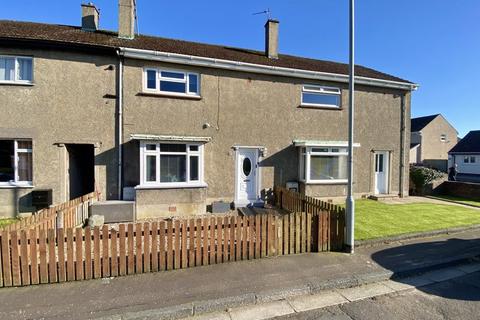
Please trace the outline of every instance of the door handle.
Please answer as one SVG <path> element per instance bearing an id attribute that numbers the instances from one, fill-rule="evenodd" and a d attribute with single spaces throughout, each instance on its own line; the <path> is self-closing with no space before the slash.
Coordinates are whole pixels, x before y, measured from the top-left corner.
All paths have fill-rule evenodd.
<path id="1" fill-rule="evenodd" d="M 245 179 L 244 182 L 250 182 L 250 179 Z"/>

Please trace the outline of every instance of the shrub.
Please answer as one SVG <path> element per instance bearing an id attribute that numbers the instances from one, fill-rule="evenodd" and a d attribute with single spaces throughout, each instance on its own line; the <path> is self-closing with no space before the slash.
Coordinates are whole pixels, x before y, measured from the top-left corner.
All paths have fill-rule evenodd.
<path id="1" fill-rule="evenodd" d="M 416 193 L 423 193 L 424 188 L 431 183 L 436 180 L 445 176 L 446 175 L 442 172 L 434 169 L 421 166 L 410 166 L 410 180 L 414 185 L 414 189 Z"/>

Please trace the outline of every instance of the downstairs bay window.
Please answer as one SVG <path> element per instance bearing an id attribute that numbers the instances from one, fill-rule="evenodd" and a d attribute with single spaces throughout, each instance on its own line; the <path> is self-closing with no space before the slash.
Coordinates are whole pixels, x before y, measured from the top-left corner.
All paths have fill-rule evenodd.
<path id="1" fill-rule="evenodd" d="M 203 145 L 192 143 L 176 143 L 154 142 L 142 141 L 140 148 L 141 186 L 150 187 L 191 187 L 203 185 Z"/>
<path id="2" fill-rule="evenodd" d="M 32 185 L 32 141 L 28 140 L 10 140 L 2 139 L 0 142 L 0 186 L 28 186 Z"/>
<path id="3" fill-rule="evenodd" d="M 308 184 L 335 183 L 347 183 L 347 148 L 343 147 L 303 147 L 299 149 L 300 151 L 300 163 L 299 170 L 300 180 Z"/>

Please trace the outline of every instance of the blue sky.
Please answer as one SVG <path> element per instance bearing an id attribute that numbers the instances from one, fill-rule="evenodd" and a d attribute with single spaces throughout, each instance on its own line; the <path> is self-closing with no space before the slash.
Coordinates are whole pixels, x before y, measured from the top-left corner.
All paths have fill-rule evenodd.
<path id="1" fill-rule="evenodd" d="M 477 95 L 480 91 L 480 0 L 449 1 L 445 0 L 406 0 L 396 1 L 374 0 L 356 0 L 356 62 L 420 84 L 420 89 L 412 94 L 412 116 L 420 116 L 441 112 L 456 128 L 461 136 L 474 129 L 480 129 L 480 103 Z M 203 1 L 195 0 L 173 1 L 151 0 L 138 0 L 139 31 L 145 34 L 254 49 L 263 49 L 265 16 L 251 14 L 269 8 L 273 17 L 280 20 L 280 51 L 284 53 L 343 62 L 348 62 L 348 0 L 257 0 L 225 1 L 215 0 Z M 3 2 L 0 19 L 7 19 L 75 25 L 80 25 L 80 0 L 16 0 Z M 117 29 L 117 0 L 94 0 L 101 11 L 100 26 L 105 29 Z"/>

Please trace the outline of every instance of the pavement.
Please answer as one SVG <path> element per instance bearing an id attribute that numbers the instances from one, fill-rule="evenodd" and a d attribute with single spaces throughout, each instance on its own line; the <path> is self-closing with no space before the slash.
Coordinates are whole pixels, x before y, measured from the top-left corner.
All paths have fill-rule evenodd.
<path id="1" fill-rule="evenodd" d="M 367 285 L 390 280 L 400 283 L 402 279 L 444 268 L 457 268 L 461 264 L 476 263 L 480 254 L 480 231 L 473 230 L 462 233 L 397 242 L 356 249 L 355 255 L 340 253 L 313 253 L 230 263 L 172 271 L 106 279 L 14 288 L 0 288 L 0 319 L 176 319 L 210 314 L 227 310 L 233 311 L 244 306 L 249 309 L 267 303 L 274 304 L 275 309 L 287 310 L 286 301 L 295 297 L 306 296 L 324 293 L 329 290 L 338 290 Z M 463 274 L 451 270 L 457 276 Z"/>
<path id="2" fill-rule="evenodd" d="M 480 273 L 478 271 L 443 281 L 435 282 L 422 286 L 355 301 L 347 301 L 343 303 L 316 308 L 285 314 L 274 318 L 278 320 L 307 320 L 311 319 L 336 320 L 350 320 L 383 319 L 387 318 L 392 320 L 401 319 L 427 319 L 478 319 L 480 314 Z"/>

